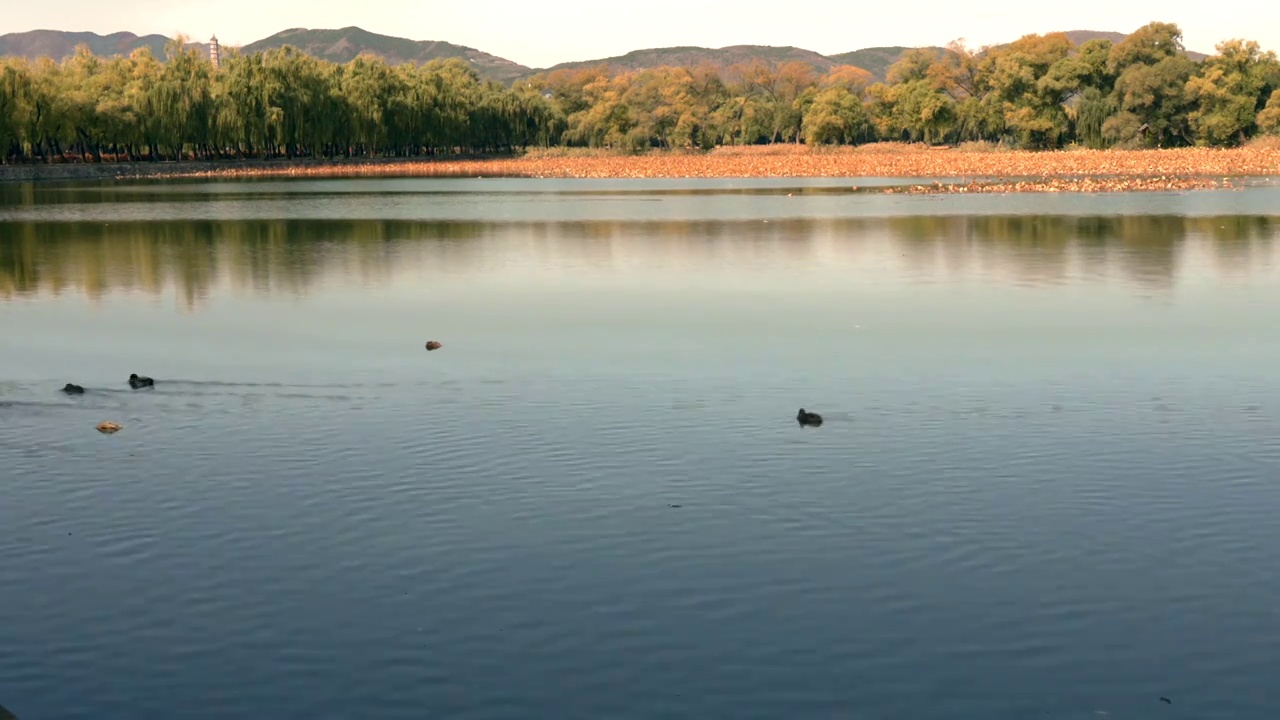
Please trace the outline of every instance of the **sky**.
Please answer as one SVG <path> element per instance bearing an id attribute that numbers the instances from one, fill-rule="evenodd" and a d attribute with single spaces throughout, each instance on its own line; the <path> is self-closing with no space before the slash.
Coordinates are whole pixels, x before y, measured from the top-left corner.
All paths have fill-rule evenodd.
<path id="1" fill-rule="evenodd" d="M 0 34 L 38 29 L 173 35 L 180 33 L 200 42 L 215 34 L 224 45 L 243 45 L 292 27 L 333 28 L 356 26 L 373 32 L 418 40 L 441 40 L 478 49 L 532 67 L 620 55 L 635 49 L 681 45 L 712 47 L 742 44 L 797 46 L 827 55 L 883 45 L 942 45 L 962 37 L 970 47 L 1006 42 L 1025 34 L 1079 29 L 1130 32 L 1154 20 L 1179 24 L 1187 49 L 1211 54 L 1216 43 L 1233 38 L 1257 40 L 1264 49 L 1280 51 L 1280 3 L 1275 0 L 1239 0 L 1229 5 L 1201 0 L 1134 1 L 1114 0 L 1074 0 L 1064 3 L 1030 0 L 915 0 L 893 3 L 860 3 L 853 0 L 806 0 L 796 3 L 698 2 L 694 0 L 641 0 L 637 2 L 590 0 L 59 0 L 52 2 L 0 0 Z"/>

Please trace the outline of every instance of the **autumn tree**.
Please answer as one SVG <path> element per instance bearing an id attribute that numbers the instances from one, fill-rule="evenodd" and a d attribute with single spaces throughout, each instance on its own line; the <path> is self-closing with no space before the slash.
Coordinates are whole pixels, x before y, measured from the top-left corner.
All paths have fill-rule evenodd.
<path id="1" fill-rule="evenodd" d="M 1180 30 L 1175 24 L 1155 22 L 1141 28 L 1113 47 L 1108 58 L 1108 70 L 1117 76 L 1111 97 L 1117 112 L 1104 123 L 1103 132 L 1110 140 L 1120 142 L 1140 142 L 1147 145 L 1185 144 L 1189 132 L 1187 82 L 1196 68 L 1182 47 Z"/>
<path id="2" fill-rule="evenodd" d="M 1273 91 L 1264 109 L 1259 113 L 1257 121 L 1260 132 L 1272 135 L 1280 135 L 1280 90 Z"/>
<path id="3" fill-rule="evenodd" d="M 1257 43 L 1252 41 L 1230 40 L 1217 45 L 1218 54 L 1206 60 L 1196 75 L 1188 80 L 1186 88 L 1188 98 L 1195 106 L 1188 117 L 1198 144 L 1217 145 L 1242 143 L 1257 130 L 1259 115 L 1280 83 L 1280 64 L 1274 52 L 1263 53 Z"/>
<path id="4" fill-rule="evenodd" d="M 832 143 L 851 144 L 868 141 L 874 137 L 874 127 L 861 99 L 847 87 L 836 84 L 817 93 L 805 112 L 803 119 L 803 133 L 806 144 L 817 145 Z"/>

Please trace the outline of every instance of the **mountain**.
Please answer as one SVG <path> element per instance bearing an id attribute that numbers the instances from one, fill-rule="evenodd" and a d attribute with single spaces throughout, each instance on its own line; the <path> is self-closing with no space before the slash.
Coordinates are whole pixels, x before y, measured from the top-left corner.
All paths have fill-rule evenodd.
<path id="1" fill-rule="evenodd" d="M 517 63 L 472 48 L 441 41 L 418 41 L 378 34 L 354 26 L 335 30 L 295 28 L 286 30 L 243 47 L 242 52 L 251 53 L 280 48 L 286 45 L 290 45 L 312 56 L 337 63 L 346 63 L 363 53 L 371 53 L 382 57 L 392 64 L 408 62 L 421 63 L 440 58 L 463 58 L 483 76 L 505 82 L 528 73 L 530 69 Z"/>
<path id="2" fill-rule="evenodd" d="M 831 60 L 840 65 L 851 65 L 869 71 L 876 80 L 884 81 L 888 68 L 892 65 L 905 53 L 913 48 L 898 46 L 868 48 L 862 49 L 830 56 Z M 941 52 L 944 48 L 936 47 L 929 47 L 933 51 Z"/>
<path id="3" fill-rule="evenodd" d="M 603 59 L 562 63 L 538 72 L 583 68 L 605 64 L 613 71 L 628 71 L 667 66 L 680 66 L 689 67 L 706 64 L 722 67 L 759 60 L 769 64 L 797 61 L 806 63 L 821 73 L 840 65 L 852 65 L 867 70 L 877 80 L 883 80 L 889 67 L 911 48 L 901 46 L 868 48 L 830 56 L 825 56 L 813 51 L 787 46 L 737 45 L 715 49 L 699 47 L 675 47 L 638 50 L 622 55 Z"/>
<path id="4" fill-rule="evenodd" d="M 0 35 L 0 56 L 19 56 L 34 60 L 40 57 L 49 57 L 57 61 L 72 56 L 77 45 L 86 44 L 94 55 L 105 57 L 116 56 L 126 56 L 140 47 L 148 47 L 156 57 L 163 58 L 165 45 L 169 38 L 156 34 L 138 36 L 128 32 L 118 32 L 104 36 L 89 32 L 69 32 L 50 30 L 35 30 L 27 32 Z"/>
<path id="5" fill-rule="evenodd" d="M 1114 45 L 1121 42 L 1128 36 L 1124 33 L 1081 30 L 1064 32 L 1076 47 L 1090 40 L 1099 39 L 1110 40 Z M 1207 54 L 1186 49 L 1186 55 L 1194 62 L 1200 62 L 1208 57 Z"/>
<path id="6" fill-rule="evenodd" d="M 1124 33 L 1101 31 L 1080 30 L 1064 31 L 1064 33 L 1073 44 L 1077 46 L 1094 39 L 1108 40 L 1113 44 L 1117 44 L 1123 41 L 1128 36 Z"/>
<path id="7" fill-rule="evenodd" d="M 689 67 L 706 64 L 722 67 L 759 60 L 772 64 L 794 61 L 804 62 L 820 73 L 839 65 L 853 65 L 867 70 L 878 80 L 883 80 L 888 67 L 911 47 L 884 47 L 868 48 L 836 55 L 825 56 L 813 51 L 787 46 L 737 45 L 715 49 L 689 46 L 638 50 L 622 55 L 603 59 L 562 63 L 538 72 L 581 68 L 606 64 L 614 71 L 626 71 L 668 66 L 682 66 Z"/>
<path id="8" fill-rule="evenodd" d="M 372 33 L 355 26 L 336 30 L 295 28 L 286 30 L 245 46 L 243 52 L 257 52 L 291 45 L 313 56 L 342 64 L 365 52 L 381 56 L 391 63 L 413 62 L 422 63 L 435 59 L 457 57 L 466 60 L 484 76 L 503 82 L 531 73 L 530 68 L 476 49 L 440 41 L 417 41 Z M 75 46 L 86 44 L 92 53 L 101 57 L 124 56 L 141 47 L 148 47 L 157 58 L 165 58 L 164 47 L 169 38 L 156 34 L 142 36 L 121 32 L 103 36 L 95 33 L 37 30 L 0 35 L 0 56 L 19 56 L 33 60 L 46 56 L 59 61 L 74 54 Z M 207 53 L 208 45 L 203 42 L 186 45 Z"/>
<path id="9" fill-rule="evenodd" d="M 580 68 L 607 64 L 612 71 L 626 71 L 676 65 L 687 67 L 705 63 L 722 67 L 759 59 L 771 64 L 789 61 L 805 62 L 821 73 L 837 65 L 851 65 L 867 70 L 875 80 L 884 81 L 889 68 L 908 51 L 916 48 L 901 46 L 872 47 L 828 56 L 800 48 L 751 45 L 739 45 L 715 49 L 699 47 L 675 47 L 638 50 L 623 55 L 594 60 L 562 63 L 537 72 Z M 1065 33 L 1074 44 L 1079 45 L 1091 39 L 1105 39 L 1117 44 L 1127 37 L 1125 33 L 1082 30 L 1074 30 Z M 1197 62 L 1208 56 L 1188 50 L 1187 55 Z M 944 48 L 931 46 L 926 49 L 942 52 Z"/>
<path id="10" fill-rule="evenodd" d="M 911 48 L 900 46 L 873 47 L 827 56 L 801 48 L 786 46 L 738 45 L 714 49 L 688 46 L 644 49 L 609 58 L 563 63 L 544 69 L 533 69 L 473 48 L 440 41 L 419 41 L 373 33 L 355 26 L 338 29 L 289 29 L 242 47 L 242 51 L 250 53 L 291 45 L 308 54 L 337 63 L 346 63 L 362 53 L 372 53 L 394 64 L 406 62 L 421 63 L 440 58 L 463 58 L 483 76 L 506 83 L 551 70 L 572 69 L 606 64 L 614 71 L 638 70 L 672 65 L 687 66 L 706 64 L 722 67 L 758 60 L 771 64 L 796 61 L 805 63 L 822 73 L 837 65 L 853 65 L 869 71 L 876 80 L 884 80 L 887 69 Z M 104 36 L 93 33 L 40 30 L 0 35 L 0 56 L 49 57 L 60 60 L 71 55 L 78 44 L 86 44 L 96 56 L 126 55 L 140 47 L 149 47 L 155 56 L 163 58 L 166 38 L 160 35 L 137 36 L 127 31 Z M 1092 39 L 1105 39 L 1118 43 L 1126 37 L 1125 33 L 1075 30 L 1065 33 L 1077 45 Z M 1199 62 L 1206 54 L 1188 51 L 1188 56 Z M 202 44 L 191 44 L 187 47 L 208 48 Z"/>
<path id="11" fill-rule="evenodd" d="M 821 71 L 825 71 L 838 64 L 830 58 L 809 50 L 787 46 L 736 45 L 716 49 L 688 46 L 644 49 L 609 58 L 561 63 L 537 72 L 585 68 L 605 64 L 613 71 L 631 71 L 666 66 L 694 67 L 703 64 L 709 64 L 721 67 L 758 60 L 771 64 L 779 64 L 792 61 L 804 62 Z"/>

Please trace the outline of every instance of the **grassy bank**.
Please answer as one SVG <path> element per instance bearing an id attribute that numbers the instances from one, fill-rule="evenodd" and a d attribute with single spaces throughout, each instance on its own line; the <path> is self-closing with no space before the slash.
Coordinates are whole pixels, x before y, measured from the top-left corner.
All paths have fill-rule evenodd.
<path id="1" fill-rule="evenodd" d="M 615 178 L 886 177 L 959 180 L 945 183 L 931 182 L 885 190 L 896 192 L 1095 192 L 1187 189 L 1229 186 L 1237 178 L 1280 175 L 1280 142 L 1257 142 L 1245 147 L 1226 149 L 1188 148 L 1153 150 L 1071 150 L 1048 152 L 1010 151 L 983 145 L 947 147 L 882 143 L 855 147 L 810 148 L 803 145 L 728 147 L 705 153 L 665 151 L 632 156 L 604 151 L 554 149 L 501 158 L 418 160 L 167 162 L 163 163 L 57 164 L 0 167 L 0 179 L 33 181 L 100 178 L 443 177 Z"/>

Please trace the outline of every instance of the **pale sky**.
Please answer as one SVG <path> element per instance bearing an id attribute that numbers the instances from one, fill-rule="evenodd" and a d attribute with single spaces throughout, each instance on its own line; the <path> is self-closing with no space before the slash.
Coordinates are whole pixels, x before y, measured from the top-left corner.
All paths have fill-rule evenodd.
<path id="1" fill-rule="evenodd" d="M 1280 51 L 1280 0 L 1240 0 L 1229 4 L 1199 0 L 1072 0 L 1066 3 L 1030 0 L 911 0 L 889 3 L 865 3 L 852 0 L 805 0 L 793 3 L 701 2 L 697 0 L 347 0 L 57 0 L 46 2 L 0 0 L 0 34 L 39 29 L 174 35 L 181 32 L 200 42 L 215 33 L 224 45 L 243 45 L 291 27 L 336 28 L 354 25 L 373 32 L 419 40 L 442 40 L 475 48 L 532 67 L 619 55 L 635 49 L 681 45 L 716 47 L 741 44 L 792 45 L 828 54 L 884 45 L 941 45 L 961 37 L 971 46 L 1011 41 L 1024 34 L 1081 29 L 1129 32 L 1153 20 L 1178 23 L 1188 49 L 1211 53 L 1216 42 L 1237 37 L 1256 40 L 1266 49 Z"/>

